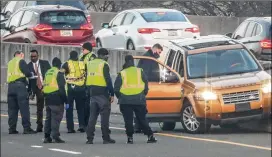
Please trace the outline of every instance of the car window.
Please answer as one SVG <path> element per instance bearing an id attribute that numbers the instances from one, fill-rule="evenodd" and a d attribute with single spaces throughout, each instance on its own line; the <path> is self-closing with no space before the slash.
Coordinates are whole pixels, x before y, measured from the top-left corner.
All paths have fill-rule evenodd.
<path id="1" fill-rule="evenodd" d="M 21 20 L 22 14 L 23 16 L 23 11 L 21 11 L 17 12 L 15 15 L 14 14 L 10 20 L 9 27 L 12 26 L 18 27 Z"/>
<path id="2" fill-rule="evenodd" d="M 132 24 L 133 21 L 135 17 L 133 14 L 129 13 L 127 13 L 124 20 L 123 25 L 127 25 Z"/>
<path id="3" fill-rule="evenodd" d="M 200 78 L 213 77 L 225 75 L 230 75 L 243 73 L 256 71 L 260 69 L 257 63 L 246 49 L 231 49 L 229 50 L 223 50 L 211 51 L 206 53 L 192 54 L 187 56 L 187 65 L 188 77 L 192 79 L 193 78 Z"/>
<path id="4" fill-rule="evenodd" d="M 254 27 L 254 28 L 252 36 L 256 36 L 260 35 L 262 30 L 262 26 L 260 24 L 256 24 Z"/>
<path id="5" fill-rule="evenodd" d="M 251 37 L 252 36 L 254 27 L 256 24 L 255 22 L 250 22 L 246 30 L 245 37 Z"/>
<path id="6" fill-rule="evenodd" d="M 27 1 L 26 6 L 35 6 L 36 5 L 36 1 Z"/>
<path id="7" fill-rule="evenodd" d="M 29 11 L 25 11 L 24 16 L 23 14 L 22 20 L 20 26 L 22 26 L 27 24 L 32 20 L 33 12 Z"/>
<path id="8" fill-rule="evenodd" d="M 14 12 L 18 10 L 23 7 L 24 7 L 25 1 L 17 1 L 16 5 L 14 9 Z"/>
<path id="9" fill-rule="evenodd" d="M 174 64 L 174 58 L 176 53 L 177 52 L 171 49 L 169 53 L 166 65 L 172 68 L 173 62 Z"/>
<path id="10" fill-rule="evenodd" d="M 124 13 L 119 15 L 112 21 L 111 26 L 111 27 L 120 26 L 123 20 L 123 18 L 125 14 Z"/>
<path id="11" fill-rule="evenodd" d="M 243 39 L 245 32 L 246 28 L 248 24 L 248 22 L 246 21 L 241 24 L 240 25 L 235 32 L 233 37 L 236 39 L 238 38 L 239 35 L 241 39 L 242 37 Z"/>
<path id="12" fill-rule="evenodd" d="M 63 5 L 70 6 L 78 8 L 82 10 L 86 10 L 86 8 L 83 2 L 81 1 L 69 1 L 71 0 L 67 1 L 63 0 L 64 1 L 37 1 L 37 5 Z"/>
<path id="13" fill-rule="evenodd" d="M 175 65 L 174 70 L 179 73 L 181 77 L 184 77 L 184 72 L 183 59 L 183 55 L 179 50 L 175 59 Z"/>
<path id="14" fill-rule="evenodd" d="M 10 1 L 6 6 L 4 10 L 2 11 L 5 12 L 10 11 L 12 13 L 17 2 L 18 1 Z"/>
<path id="15" fill-rule="evenodd" d="M 167 12 L 149 12 L 141 13 L 142 18 L 143 17 L 146 22 L 159 22 L 174 21 L 183 22 L 187 22 L 187 20 L 185 16 L 186 15 L 184 15 L 180 12 L 169 11 Z"/>

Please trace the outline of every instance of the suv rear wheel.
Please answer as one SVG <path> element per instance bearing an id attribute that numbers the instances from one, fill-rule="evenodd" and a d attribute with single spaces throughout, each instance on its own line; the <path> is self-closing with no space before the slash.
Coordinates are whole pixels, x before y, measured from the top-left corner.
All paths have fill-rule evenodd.
<path id="1" fill-rule="evenodd" d="M 164 131 L 171 131 L 175 129 L 176 123 L 174 122 L 163 122 L 159 123 L 160 128 Z"/>
<path id="2" fill-rule="evenodd" d="M 200 133 L 204 133 L 210 130 L 211 124 L 206 124 L 197 120 L 196 116 L 194 112 L 194 110 L 192 106 L 189 102 L 185 102 L 183 105 L 183 107 L 181 113 L 181 121 L 182 125 L 186 132 L 193 134 Z"/>

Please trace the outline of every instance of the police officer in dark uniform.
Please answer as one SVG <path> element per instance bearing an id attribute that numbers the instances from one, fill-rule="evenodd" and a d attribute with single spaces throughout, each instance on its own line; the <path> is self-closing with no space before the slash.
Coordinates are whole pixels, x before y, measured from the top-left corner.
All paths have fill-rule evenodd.
<path id="1" fill-rule="evenodd" d="M 120 110 L 124 118 L 128 144 L 133 144 L 133 136 L 134 132 L 133 121 L 133 112 L 140 125 L 143 130 L 144 134 L 148 136 L 147 143 L 153 143 L 157 142 L 156 138 L 153 136 L 153 132 L 150 127 L 146 118 L 146 96 L 148 92 L 148 82 L 146 77 L 142 69 L 134 66 L 133 56 L 127 55 L 125 58 L 125 63 L 124 68 L 118 75 L 115 82 L 114 86 L 114 90 L 117 98 L 120 105 Z"/>
<path id="2" fill-rule="evenodd" d="M 84 62 L 85 66 L 87 66 L 87 63 L 92 60 L 96 58 L 96 56 L 93 52 L 92 50 L 93 50 L 92 44 L 89 42 L 87 42 L 82 45 L 82 52 L 79 57 L 79 60 Z M 90 114 L 90 95 L 89 90 L 86 86 L 86 91 L 85 89 L 86 95 L 86 102 L 84 112 L 84 117 L 85 127 L 87 127 Z"/>
<path id="3" fill-rule="evenodd" d="M 87 134 L 87 144 L 93 144 L 94 135 L 96 122 L 97 122 L 98 115 L 100 114 L 101 118 L 101 128 L 102 132 L 103 144 L 109 144 L 115 143 L 115 140 L 111 139 L 109 129 L 109 121 L 111 109 L 111 104 L 114 100 L 114 92 L 109 70 L 109 66 L 107 62 L 108 58 L 108 52 L 106 49 L 102 48 L 98 50 L 97 55 L 98 53 L 98 58 L 95 59 L 89 62 L 87 66 L 87 76 L 86 85 L 89 87 L 90 91 L 91 100 L 90 111 L 90 117 L 86 132 Z"/>
<path id="4" fill-rule="evenodd" d="M 26 87 L 28 83 L 27 82 L 26 77 L 29 77 L 30 79 L 34 78 L 34 73 L 31 73 L 28 68 L 27 64 L 24 59 L 23 61 L 24 55 L 25 54 L 20 51 L 16 51 L 14 55 L 14 58 L 8 62 L 7 78 L 8 86 L 8 114 L 9 118 L 8 122 L 9 126 L 9 134 L 18 134 L 18 131 L 16 130 L 18 118 L 18 113 L 19 109 L 22 117 L 22 123 L 24 130 L 23 134 L 32 134 L 37 133 L 31 127 L 30 119 L 30 115 L 29 102 L 27 89 Z"/>
<path id="5" fill-rule="evenodd" d="M 67 62 L 63 64 L 62 68 L 64 69 L 66 77 L 67 88 L 68 96 L 68 102 L 69 106 L 67 110 L 66 111 L 66 117 L 68 133 L 75 133 L 74 126 L 73 116 L 74 100 L 76 104 L 76 105 L 79 127 L 78 131 L 83 132 L 85 132 L 84 111 L 85 108 L 86 94 L 85 90 L 86 68 L 83 61 L 79 61 L 78 58 L 78 53 L 75 51 L 71 51 L 70 54 L 70 58 Z"/>
<path id="6" fill-rule="evenodd" d="M 59 129 L 61 121 L 63 117 L 64 109 L 64 103 L 67 104 L 67 98 L 65 88 L 65 82 L 64 73 L 59 70 L 61 67 L 61 62 L 59 58 L 55 57 L 52 62 L 53 67 L 47 71 L 45 75 L 43 92 L 45 96 L 46 113 L 45 128 L 45 137 L 43 142 L 46 143 L 52 143 L 52 139 L 53 138 L 53 142 L 58 143 L 66 143 L 58 136 L 60 136 Z"/>

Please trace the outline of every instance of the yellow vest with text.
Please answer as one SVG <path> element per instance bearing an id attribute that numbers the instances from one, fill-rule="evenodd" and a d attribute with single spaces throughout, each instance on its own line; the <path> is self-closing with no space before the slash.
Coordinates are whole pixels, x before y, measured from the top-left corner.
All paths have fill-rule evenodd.
<path id="1" fill-rule="evenodd" d="M 18 57 L 14 57 L 13 59 L 8 62 L 7 78 L 7 82 L 9 83 L 21 78 L 24 78 L 25 76 L 20 69 L 19 64 L 19 63 L 21 60 L 22 59 Z"/>
<path id="2" fill-rule="evenodd" d="M 93 52 L 89 52 L 85 57 L 83 61 L 85 65 L 86 64 L 90 61 L 90 58 L 92 58 Z M 80 60 L 82 59 L 84 55 L 82 53 L 79 57 L 79 61 Z M 91 59 L 92 60 L 95 58 Z"/>
<path id="3" fill-rule="evenodd" d="M 90 85 L 105 87 L 107 86 L 103 71 L 104 67 L 105 64 L 109 64 L 107 62 L 101 59 L 95 59 L 89 62 L 88 61 L 87 68 L 87 78 L 86 85 L 88 86 L 92 86 Z"/>
<path id="4" fill-rule="evenodd" d="M 57 77 L 59 70 L 58 68 L 54 67 L 53 67 L 47 71 L 45 75 L 44 83 L 43 92 L 46 94 L 48 94 L 58 91 L 59 89 L 57 81 Z"/>
<path id="5" fill-rule="evenodd" d="M 79 86 L 80 86 L 84 85 L 85 79 L 85 65 L 83 61 L 76 61 L 68 60 L 67 62 L 69 70 L 69 74 L 66 77 L 66 82 L 69 84 L 73 84 Z"/>
<path id="6" fill-rule="evenodd" d="M 136 95 L 142 93 L 144 91 L 145 85 L 142 79 L 142 69 L 134 67 L 130 67 L 126 69 L 125 69 L 120 72 L 121 74 L 122 81 L 122 85 L 120 91 L 122 94 L 127 95 Z"/>

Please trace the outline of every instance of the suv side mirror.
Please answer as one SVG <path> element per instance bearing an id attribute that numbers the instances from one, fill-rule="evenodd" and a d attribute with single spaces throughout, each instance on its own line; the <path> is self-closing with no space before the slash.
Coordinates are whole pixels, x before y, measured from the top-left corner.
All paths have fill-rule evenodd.
<path id="1" fill-rule="evenodd" d="M 232 33 L 228 33 L 224 35 L 227 36 L 231 38 L 233 34 Z"/>
<path id="2" fill-rule="evenodd" d="M 15 26 L 10 26 L 8 30 L 11 32 L 9 33 L 14 33 L 16 28 Z"/>
<path id="3" fill-rule="evenodd" d="M 102 23 L 101 26 L 103 28 L 110 28 L 109 23 Z"/>

